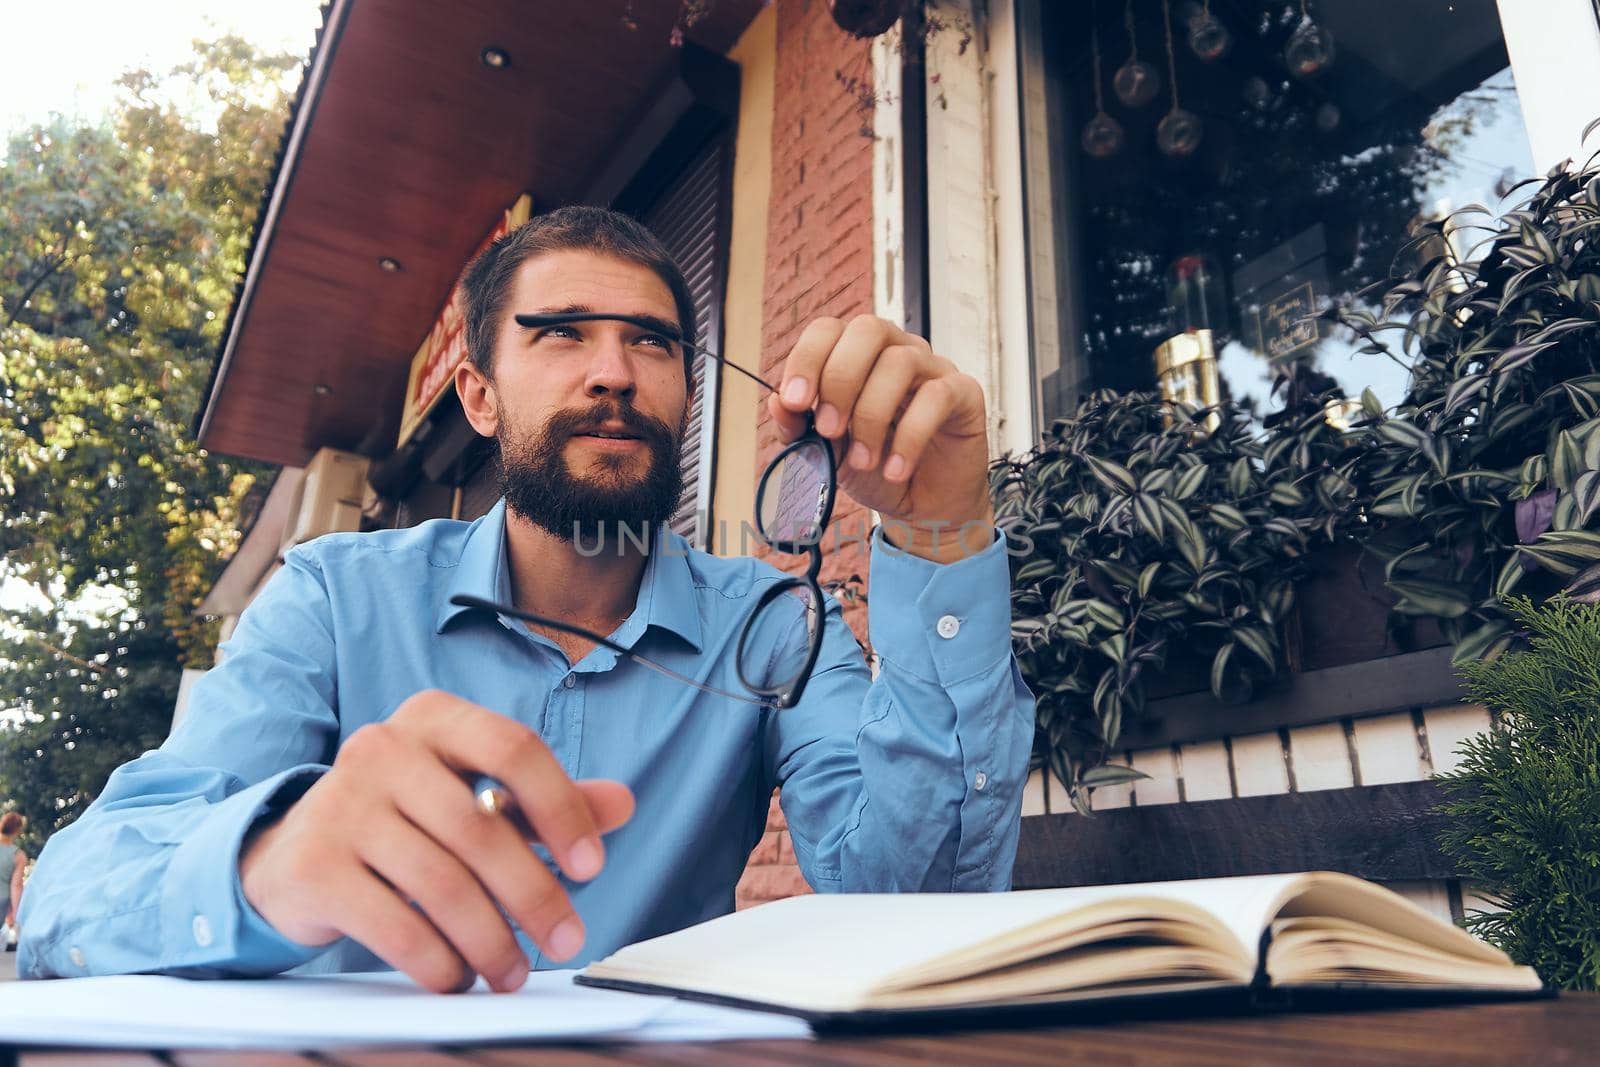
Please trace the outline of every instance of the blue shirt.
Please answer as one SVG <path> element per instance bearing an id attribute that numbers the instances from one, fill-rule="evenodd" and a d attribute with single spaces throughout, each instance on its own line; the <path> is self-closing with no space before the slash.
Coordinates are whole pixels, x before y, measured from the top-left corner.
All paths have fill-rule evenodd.
<path id="1" fill-rule="evenodd" d="M 27 978 L 150 971 L 201 976 L 382 969 L 387 966 L 350 938 L 314 949 L 283 938 L 245 902 L 237 874 L 241 839 L 274 799 L 326 772 L 343 740 L 425 688 L 448 690 L 536 729 L 571 777 L 620 779 L 637 795 L 636 815 L 606 839 L 606 868 L 589 884 L 563 881 L 588 932 L 577 966 L 634 942 L 727 913 L 749 854 L 762 835 L 771 792 L 778 786 L 799 866 L 817 891 L 995 891 L 1009 888 L 1034 725 L 1034 703 L 1011 654 L 1008 568 L 1001 539 L 976 556 L 942 566 L 899 551 L 873 533 L 869 630 L 881 667 L 874 681 L 836 601 L 829 597 L 822 651 L 800 704 L 780 712 L 710 696 L 598 647 L 573 666 L 551 641 L 495 614 L 449 605 L 456 592 L 504 600 L 508 593 L 504 502 L 475 523 L 437 520 L 406 530 L 327 536 L 294 550 L 241 618 L 221 663 L 194 684 L 187 714 L 163 745 L 116 770 L 91 808 L 43 849 L 24 901 L 18 972 Z M 740 692 L 733 651 L 753 603 L 783 572 L 756 559 L 711 557 L 664 531 L 647 561 L 635 608 L 611 639 L 709 685 Z M 534 967 L 555 965 L 518 933 Z"/>

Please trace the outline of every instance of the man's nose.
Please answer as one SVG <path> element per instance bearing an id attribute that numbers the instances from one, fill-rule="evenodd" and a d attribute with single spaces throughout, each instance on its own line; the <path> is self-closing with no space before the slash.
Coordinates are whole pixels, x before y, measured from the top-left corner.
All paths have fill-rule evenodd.
<path id="1" fill-rule="evenodd" d="M 620 338 L 605 338 L 597 346 L 591 361 L 585 384 L 586 395 L 593 397 L 613 395 L 631 399 L 636 391 L 636 384 L 632 362 Z"/>

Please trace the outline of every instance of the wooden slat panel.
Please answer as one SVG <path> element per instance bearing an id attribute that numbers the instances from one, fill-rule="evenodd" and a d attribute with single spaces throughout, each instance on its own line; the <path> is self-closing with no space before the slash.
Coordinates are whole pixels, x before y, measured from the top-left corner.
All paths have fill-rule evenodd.
<path id="1" fill-rule="evenodd" d="M 1032 815 L 1046 814 L 1044 788 L 1044 769 L 1035 769 L 1029 776 L 1023 790 L 1022 812 L 1023 816 Z"/>
<path id="2" fill-rule="evenodd" d="M 1332 869 L 1380 880 L 1450 878 L 1459 873 L 1435 844 L 1445 819 L 1433 811 L 1442 796 L 1431 781 L 1127 809 L 1086 818 L 1051 815 L 1024 818 L 1015 877 L 1016 888 L 1096 884 Z"/>
<path id="3" fill-rule="evenodd" d="M 1436 773 L 1454 771 L 1460 764 L 1459 745 L 1468 738 L 1487 732 L 1492 726 L 1487 709 L 1481 705 L 1460 704 L 1426 709 L 1422 713 L 1425 721 L 1432 768 Z"/>
<path id="4" fill-rule="evenodd" d="M 1359 781 L 1364 785 L 1421 780 L 1428 775 L 1428 768 L 1424 765 L 1412 715 L 1408 712 L 1354 720 L 1353 726 Z"/>
<path id="5" fill-rule="evenodd" d="M 1445 922 L 1453 922 L 1447 882 L 1438 880 L 1405 880 L 1386 882 L 1386 887 L 1397 893 Z"/>
<path id="6" fill-rule="evenodd" d="M 1178 803 L 1181 799 L 1178 767 L 1175 753 L 1171 747 L 1133 751 L 1131 761 L 1133 767 L 1150 776 L 1135 782 L 1134 787 L 1136 802 L 1140 805 Z"/>
<path id="7" fill-rule="evenodd" d="M 1288 772 L 1281 739 L 1277 732 L 1230 737 L 1236 792 L 1239 797 L 1279 794 L 1289 792 Z"/>
<path id="8" fill-rule="evenodd" d="M 1229 756 L 1225 743 L 1221 741 L 1207 741 L 1178 746 L 1185 797 L 1189 801 L 1209 801 L 1227 798 L 1233 796 Z"/>
<path id="9" fill-rule="evenodd" d="M 1354 783 L 1350 751 L 1342 724 L 1337 722 L 1292 728 L 1289 732 L 1296 791 L 1303 792 L 1352 787 Z"/>

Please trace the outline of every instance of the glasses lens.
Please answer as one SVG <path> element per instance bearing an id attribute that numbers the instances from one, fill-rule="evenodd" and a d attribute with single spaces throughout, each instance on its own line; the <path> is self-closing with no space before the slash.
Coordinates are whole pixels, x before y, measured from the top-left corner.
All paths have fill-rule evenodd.
<path id="1" fill-rule="evenodd" d="M 796 581 L 783 592 L 767 601 L 750 621 L 750 632 L 740 652 L 739 673 L 746 685 L 763 695 L 779 695 L 793 689 L 810 661 L 810 651 L 817 639 L 823 616 L 809 584 Z"/>
<path id="2" fill-rule="evenodd" d="M 827 505 L 829 482 L 828 458 L 820 441 L 810 440 L 786 453 L 764 481 L 757 511 L 761 535 L 771 544 L 809 545 L 820 540 L 823 512 Z"/>

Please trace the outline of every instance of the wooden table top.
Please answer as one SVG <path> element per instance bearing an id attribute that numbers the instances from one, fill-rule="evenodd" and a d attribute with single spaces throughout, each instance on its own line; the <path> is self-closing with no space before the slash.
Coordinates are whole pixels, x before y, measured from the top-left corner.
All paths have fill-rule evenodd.
<path id="1" fill-rule="evenodd" d="M 1532 1064 L 1600 1064 L 1600 994 L 1574 994 L 1551 1000 L 1380 1011 L 1336 1012 L 1195 1020 L 1140 1021 L 1017 1030 L 979 1030 L 943 1034 L 821 1038 L 814 1041 L 768 1041 L 330 1051 L 295 1054 L 232 1052 L 20 1052 L 17 1067 L 513 1067 L 524 1064 L 600 1067 L 604 1065 L 768 1065 L 778 1067 L 815 1064 L 896 1067 L 909 1063 L 956 1063 L 984 1067 L 999 1065 L 1093 1065 L 1097 1067 L 1243 1067 L 1288 1064 L 1298 1067 L 1358 1067 L 1383 1064 L 1427 1065 Z M 0 1065 L 9 1066 L 1 1049 Z"/>

